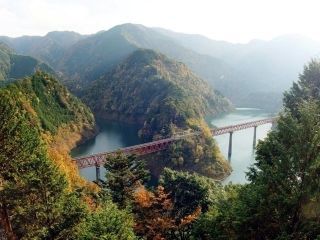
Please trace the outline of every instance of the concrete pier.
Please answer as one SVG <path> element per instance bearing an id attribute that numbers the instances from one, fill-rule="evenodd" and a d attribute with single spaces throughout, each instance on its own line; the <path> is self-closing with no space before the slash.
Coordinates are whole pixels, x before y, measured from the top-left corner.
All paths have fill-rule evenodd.
<path id="1" fill-rule="evenodd" d="M 229 135 L 229 141 L 228 156 L 228 160 L 230 161 L 231 160 L 232 152 L 232 138 L 233 132 L 230 132 Z"/>
<path id="2" fill-rule="evenodd" d="M 256 144 L 256 136 L 257 126 L 255 126 L 254 129 L 253 143 L 253 147 L 255 150 Z"/>
<path id="3" fill-rule="evenodd" d="M 100 177 L 100 166 L 98 165 L 94 166 L 96 167 L 96 181 L 98 184 L 101 178 Z"/>

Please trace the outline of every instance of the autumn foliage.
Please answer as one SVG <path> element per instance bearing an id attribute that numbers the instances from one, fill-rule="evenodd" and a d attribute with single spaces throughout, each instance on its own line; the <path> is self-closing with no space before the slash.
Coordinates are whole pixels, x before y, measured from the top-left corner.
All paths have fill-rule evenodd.
<path id="1" fill-rule="evenodd" d="M 154 239 L 158 240 L 163 239 L 167 239 L 168 236 L 178 234 L 183 237 L 186 228 L 192 224 L 199 216 L 201 212 L 201 206 L 197 207 L 192 214 L 185 216 L 182 218 L 177 218 L 174 213 L 174 204 L 169 193 L 166 192 L 163 186 L 158 186 L 154 192 L 147 191 L 145 187 L 141 186 L 141 187 L 137 189 L 134 195 L 134 199 L 135 203 L 134 205 L 135 219 L 135 230 L 138 235 L 146 237 L 148 239 Z"/>

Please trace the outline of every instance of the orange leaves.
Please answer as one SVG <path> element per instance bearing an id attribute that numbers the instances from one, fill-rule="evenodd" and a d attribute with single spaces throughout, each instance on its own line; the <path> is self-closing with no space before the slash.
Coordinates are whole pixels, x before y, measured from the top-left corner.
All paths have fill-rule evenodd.
<path id="1" fill-rule="evenodd" d="M 154 196 L 153 194 L 145 189 L 146 188 L 142 186 L 137 189 L 136 190 L 134 194 L 134 198 L 135 202 L 141 206 L 141 207 L 146 208 L 151 207 L 152 203 L 152 199 Z"/>
<path id="2" fill-rule="evenodd" d="M 135 204 L 134 206 L 135 220 L 135 230 L 138 235 L 146 237 L 148 239 L 166 239 L 166 236 L 171 232 L 182 231 L 191 224 L 198 218 L 201 213 L 201 206 L 197 207 L 195 211 L 191 214 L 181 219 L 177 219 L 174 213 L 174 205 L 169 193 L 166 193 L 163 186 L 158 186 L 154 193 L 147 190 L 142 186 L 135 191 L 133 196 Z"/>
<path id="3" fill-rule="evenodd" d="M 199 206 L 193 213 L 181 219 L 181 221 L 179 225 L 179 227 L 185 226 L 191 223 L 197 219 L 200 215 L 201 213 L 201 207 Z"/>

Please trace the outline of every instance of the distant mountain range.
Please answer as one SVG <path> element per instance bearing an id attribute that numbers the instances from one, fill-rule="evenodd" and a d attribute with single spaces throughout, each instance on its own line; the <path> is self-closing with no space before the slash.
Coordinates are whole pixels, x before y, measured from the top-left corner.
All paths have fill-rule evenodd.
<path id="1" fill-rule="evenodd" d="M 37 71 L 35 70 L 41 70 L 50 73 L 54 75 L 54 70 L 52 69 L 46 64 L 32 57 L 17 54 L 11 49 L 6 45 L 0 42 L 0 85 L 2 85 L 15 80 L 31 75 Z"/>
<path id="2" fill-rule="evenodd" d="M 313 57 L 317 57 L 320 52 L 320 43 L 311 40 L 300 36 L 284 36 L 268 41 L 255 40 L 245 44 L 234 44 L 222 41 L 215 41 L 200 35 L 182 34 L 163 29 L 146 27 L 141 25 L 131 24 L 122 24 L 114 27 L 107 31 L 101 31 L 96 34 L 84 36 L 73 32 L 52 32 L 43 37 L 22 37 L 16 38 L 0 37 L 0 41 L 4 42 L 12 48 L 19 54 L 30 55 L 48 64 L 61 75 L 72 90 L 76 91 L 86 86 L 115 67 L 137 49 L 150 49 L 160 52 L 177 61 L 183 62 L 195 73 L 209 82 L 213 87 L 232 100 L 236 106 L 275 108 L 280 105 L 283 91 L 289 88 L 293 81 L 297 79 L 298 73 L 302 71 L 304 65 Z"/>
<path id="3" fill-rule="evenodd" d="M 150 141 L 155 135 L 160 134 L 163 129 L 169 129 L 174 127 L 183 128 L 187 126 L 188 119 L 193 119 L 203 118 L 208 115 L 213 115 L 231 110 L 231 105 L 229 101 L 219 93 L 215 92 L 206 82 L 192 73 L 188 67 L 184 64 L 170 59 L 164 55 L 151 50 L 137 50 L 111 71 L 103 76 L 88 87 L 84 89 L 80 95 L 96 114 L 98 116 L 113 120 L 137 123 L 146 130 L 144 138 Z M 167 137 L 171 136 L 171 132 Z"/>

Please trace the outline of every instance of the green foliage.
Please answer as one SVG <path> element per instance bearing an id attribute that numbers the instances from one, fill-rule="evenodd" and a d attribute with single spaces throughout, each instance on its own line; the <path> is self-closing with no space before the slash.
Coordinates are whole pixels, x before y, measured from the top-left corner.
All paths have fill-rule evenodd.
<path id="1" fill-rule="evenodd" d="M 211 179 L 195 174 L 190 174 L 186 172 L 179 172 L 166 168 L 161 177 L 160 183 L 168 194 L 172 200 L 173 207 L 170 212 L 175 223 L 182 226 L 175 230 L 169 235 L 168 239 L 190 239 L 192 227 L 192 221 L 183 227 L 183 222 L 188 220 L 189 218 L 194 219 L 198 217 L 196 213 L 198 212 L 203 214 L 207 212 L 210 205 L 215 203 L 217 200 L 217 196 L 221 195 L 221 187 Z"/>
<path id="2" fill-rule="evenodd" d="M 318 196 L 319 176 L 320 157 L 319 112 L 319 107 L 314 103 L 310 103 L 301 105 L 297 113 L 300 119 L 295 119 L 290 112 L 281 117 L 276 131 L 272 132 L 264 142 L 258 146 L 255 168 L 251 169 L 249 174 L 249 178 L 252 182 L 253 190 L 258 189 L 259 204 L 256 208 L 255 219 L 250 221 L 261 221 L 260 225 L 255 234 L 264 234 L 266 230 L 271 238 L 277 238 L 286 233 L 288 238 L 295 239 L 307 236 L 310 238 L 320 231 L 320 227 L 314 227 L 314 224 L 320 226 L 319 220 L 315 219 L 308 219 L 306 222 L 303 210 L 303 206 Z"/>
<path id="3" fill-rule="evenodd" d="M 244 216 L 243 212 L 239 211 L 242 203 L 239 200 L 239 192 L 247 186 L 235 185 L 226 185 L 224 188 L 220 187 L 220 191 L 216 191 L 215 197 L 215 201 L 210 204 L 209 209 L 206 213 L 202 214 L 194 225 L 192 235 L 192 239 L 214 239 L 221 240 L 238 239 L 242 239 L 240 234 L 238 233 L 238 225 L 241 220 Z M 239 229 L 241 231 L 245 231 L 245 229 Z"/>
<path id="4" fill-rule="evenodd" d="M 7 235 L 13 234 L 20 239 L 41 239 L 45 238 L 56 239 L 63 238 L 71 233 L 73 228 L 80 220 L 83 216 L 84 212 L 83 208 L 74 195 L 67 192 L 67 183 L 64 177 L 47 157 L 46 148 L 41 139 L 38 119 L 28 111 L 27 104 L 28 100 L 27 96 L 16 95 L 16 92 L 4 89 L 0 91 L 0 117 L 2 124 L 0 128 L 0 198 L 1 218 L 6 219 L 6 225 Z"/>
<path id="5" fill-rule="evenodd" d="M 24 56 L 15 54 L 4 44 L 0 42 L 0 81 L 6 80 L 6 81 L 10 80 L 11 81 L 18 79 L 20 79 L 33 74 L 38 70 L 42 70 L 54 75 L 54 71 L 50 67 L 45 64 L 40 62 L 36 59 L 28 56 Z"/>
<path id="6" fill-rule="evenodd" d="M 145 165 L 144 161 L 140 160 L 133 155 L 127 156 L 122 153 L 119 153 L 114 156 L 109 156 L 105 165 L 107 171 L 106 176 L 106 183 L 103 189 L 107 192 L 110 193 L 114 202 L 117 203 L 120 208 L 125 208 L 130 200 L 132 199 L 132 194 L 136 187 L 148 180 L 148 173 L 145 169 Z"/>
<path id="7" fill-rule="evenodd" d="M 201 79 L 197 77 L 183 64 L 169 59 L 163 55 L 150 50 L 138 50 L 112 71 L 99 80 L 96 81 L 91 88 L 84 90 L 83 97 L 85 101 L 95 112 L 103 117 L 126 121 L 133 121 L 144 125 L 140 132 L 140 136 L 146 141 L 151 140 L 155 135 L 160 134 L 168 136 L 172 135 L 170 123 L 180 128 L 185 128 L 187 125 L 186 121 L 190 118 L 200 118 L 207 114 L 213 114 L 230 109 L 230 104 L 225 98 L 215 94 L 209 86 Z M 164 130 L 166 134 L 162 134 Z"/>
<path id="8" fill-rule="evenodd" d="M 55 133 L 59 126 L 66 123 L 70 123 L 72 121 L 80 123 L 86 123 L 89 125 L 94 125 L 94 119 L 92 114 L 88 108 L 75 97 L 68 92 L 67 89 L 60 84 L 52 77 L 42 72 L 37 72 L 29 78 L 14 83 L 6 87 L 6 90 L 17 97 L 22 95 L 26 97 L 31 104 L 31 108 L 35 110 L 37 116 L 40 120 L 42 129 Z"/>
<path id="9" fill-rule="evenodd" d="M 111 202 L 107 202 L 96 210 L 96 211 L 89 214 L 85 220 L 79 227 L 79 231 L 77 239 L 82 240 L 96 240 L 100 239 L 109 240 L 130 240 L 137 239 L 133 231 L 133 219 L 131 215 L 125 210 L 119 210 L 115 204 Z"/>
<path id="10" fill-rule="evenodd" d="M 189 131 L 196 127 L 203 129 L 208 126 L 201 119 L 206 115 L 230 110 L 231 106 L 227 99 L 216 93 L 201 79 L 193 74 L 185 65 L 172 60 L 159 53 L 149 50 L 138 50 L 112 71 L 93 83 L 92 87 L 83 91 L 83 99 L 100 117 L 114 120 L 138 123 L 141 127 L 139 135 L 143 141 L 150 141 L 173 136 L 173 135 Z M 162 165 L 172 168 L 198 172 L 207 176 L 220 178 L 226 175 L 229 171 L 227 164 L 222 164 L 223 158 L 216 145 L 209 136 L 201 137 L 184 140 L 176 146 L 155 159 L 150 169 L 159 168 L 158 159 L 162 159 L 166 162 Z M 180 160 L 181 164 L 173 162 Z M 192 118 L 195 123 L 190 124 Z"/>
<path id="11" fill-rule="evenodd" d="M 10 70 L 10 51 L 6 45 L 0 42 L 0 81 L 6 80 Z"/>
<path id="12" fill-rule="evenodd" d="M 162 177 L 161 175 L 160 183 L 170 195 L 173 200 L 174 208 L 176 210 L 174 214 L 176 218 L 181 219 L 186 216 L 192 214 L 196 208 L 200 206 L 203 212 L 207 212 L 209 204 L 215 201 L 215 195 L 219 190 L 219 186 L 211 179 L 198 175 L 194 173 L 192 174 L 185 172 L 180 172 L 174 171 L 168 168 L 165 168 Z"/>
<path id="13" fill-rule="evenodd" d="M 248 174 L 250 183 L 241 187 L 228 186 L 224 193 L 215 204 L 210 205 L 209 210 L 206 214 L 202 215 L 194 229 L 194 238 L 200 237 L 207 239 L 315 239 L 320 233 L 320 224 L 319 220 L 320 210 L 316 206 L 320 204 L 319 188 L 320 151 L 319 147 L 320 143 L 319 106 L 313 102 L 299 106 L 298 112 L 299 119 L 295 118 L 290 112 L 286 112 L 279 118 L 277 129 L 271 132 L 265 140 L 258 145 L 257 149 L 256 162 Z"/>
<path id="14" fill-rule="evenodd" d="M 293 83 L 292 89 L 284 94 L 284 106 L 296 117 L 298 117 L 299 107 L 302 103 L 309 100 L 320 101 L 320 94 L 319 90 L 320 86 L 320 60 L 314 58 L 309 64 L 305 65 L 303 73 L 299 76 L 299 80 L 297 83 Z"/>

